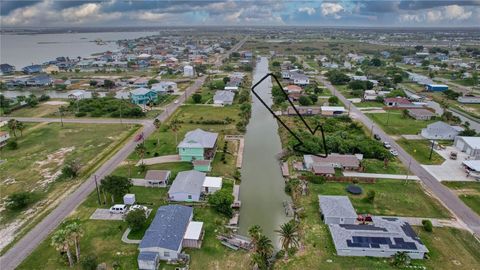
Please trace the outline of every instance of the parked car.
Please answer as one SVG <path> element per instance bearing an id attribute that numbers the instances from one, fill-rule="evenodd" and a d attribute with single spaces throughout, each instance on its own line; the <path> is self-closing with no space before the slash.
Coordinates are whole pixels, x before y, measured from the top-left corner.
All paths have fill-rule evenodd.
<path id="1" fill-rule="evenodd" d="M 397 150 L 393 149 L 392 148 L 389 152 L 394 156 L 398 156 L 398 154 Z"/>
<path id="2" fill-rule="evenodd" d="M 174 103 L 174 104 L 178 104 L 179 102 L 179 100 L 175 100 Z"/>
<path id="3" fill-rule="evenodd" d="M 378 134 L 374 134 L 374 139 L 380 141 L 381 139 L 381 138 Z"/>
<path id="4" fill-rule="evenodd" d="M 146 206 L 140 205 L 134 205 L 130 207 L 129 210 L 130 211 L 137 210 L 139 210 L 137 209 L 142 210 L 146 212 L 148 208 Z"/>
<path id="5" fill-rule="evenodd" d="M 450 159 L 455 160 L 457 160 L 457 152 L 453 151 L 451 152 L 450 153 L 450 157 L 449 155 Z"/>
<path id="6" fill-rule="evenodd" d="M 390 143 L 388 142 L 384 142 L 383 144 L 386 149 L 390 149 L 391 147 Z"/>
<path id="7" fill-rule="evenodd" d="M 116 204 L 110 208 L 109 212 L 112 214 L 122 214 L 126 213 L 127 209 L 128 209 L 126 205 L 122 204 Z"/>

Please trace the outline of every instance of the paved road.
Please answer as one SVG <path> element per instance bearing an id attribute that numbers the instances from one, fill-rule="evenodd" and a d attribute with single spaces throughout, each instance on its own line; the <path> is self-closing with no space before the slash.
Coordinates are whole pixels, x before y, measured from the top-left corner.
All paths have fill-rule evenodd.
<path id="1" fill-rule="evenodd" d="M 459 221 L 464 223 L 473 233 L 480 235 L 480 217 L 461 201 L 453 192 L 443 185 L 433 176 L 427 171 L 411 156 L 398 145 L 392 138 L 376 125 L 356 107 L 352 104 L 350 107 L 350 113 L 352 117 L 362 122 L 363 124 L 381 137 L 382 141 L 388 141 L 399 153 L 399 158 L 406 167 L 410 167 L 410 169 L 413 174 L 418 176 L 426 188 L 447 208 L 456 216 Z M 322 82 L 325 86 L 345 104 L 348 106 L 349 101 L 327 81 L 324 77 L 319 76 L 317 79 Z"/>
<path id="2" fill-rule="evenodd" d="M 113 172 L 116 167 L 132 153 L 135 149 L 137 142 L 130 140 L 111 158 L 107 161 L 89 178 L 77 189 L 64 200 L 48 215 L 22 238 L 0 258 L 0 268 L 3 270 L 9 270 L 14 269 L 59 225 L 76 207 L 82 203 L 89 194 L 95 190 L 95 177 L 101 179 Z M 163 122 L 180 106 L 184 103 L 186 99 L 201 87 L 205 81 L 206 75 L 196 79 L 193 84 L 186 89 L 183 95 L 177 98 L 178 102 L 173 102 L 165 107 L 165 111 L 155 118 Z M 142 132 L 146 138 L 156 130 L 152 120 L 144 123 Z M 226 53 L 227 56 L 241 47 L 249 36 L 247 36 Z M 220 61 L 216 66 L 220 66 L 223 63 Z"/>
<path id="3" fill-rule="evenodd" d="M 112 119 L 90 118 L 64 118 L 63 121 L 65 123 L 79 123 L 86 124 L 90 123 L 95 124 L 122 124 L 120 123 L 129 124 L 139 124 L 143 125 L 147 124 L 151 122 L 151 120 L 143 119 Z M 15 119 L 24 122 L 38 122 L 59 123 L 62 121 L 60 118 L 52 118 L 30 117 L 0 117 L 0 121 L 7 121 L 11 119 Z"/>

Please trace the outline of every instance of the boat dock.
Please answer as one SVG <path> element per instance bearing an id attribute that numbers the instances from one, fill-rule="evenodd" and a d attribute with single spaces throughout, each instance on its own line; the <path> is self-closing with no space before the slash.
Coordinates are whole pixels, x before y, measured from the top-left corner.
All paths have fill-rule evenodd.
<path id="1" fill-rule="evenodd" d="M 283 162 L 281 167 L 282 173 L 282 174 L 284 177 L 288 177 L 290 176 L 289 171 L 288 162 Z"/>
<path id="2" fill-rule="evenodd" d="M 240 235 L 234 234 L 229 236 L 223 235 L 218 235 L 216 238 L 220 240 L 222 244 L 234 250 L 242 249 L 246 250 L 250 250 L 252 247 L 251 241 L 252 240 L 247 237 L 242 236 Z"/>
<path id="3" fill-rule="evenodd" d="M 240 208 L 241 206 L 241 201 L 239 199 L 240 185 L 234 185 L 233 190 L 234 201 L 231 206 L 233 208 Z"/>
<path id="4" fill-rule="evenodd" d="M 236 168 L 241 168 L 242 166 L 243 161 L 244 143 L 244 139 L 243 135 L 226 135 L 225 138 L 225 140 L 238 140 L 239 144 L 238 145 L 237 153 Z"/>
<path id="5" fill-rule="evenodd" d="M 237 212 L 235 213 L 234 213 L 232 218 L 229 221 L 229 222 L 228 226 L 231 227 L 236 227 L 238 225 L 239 221 L 239 213 Z"/>

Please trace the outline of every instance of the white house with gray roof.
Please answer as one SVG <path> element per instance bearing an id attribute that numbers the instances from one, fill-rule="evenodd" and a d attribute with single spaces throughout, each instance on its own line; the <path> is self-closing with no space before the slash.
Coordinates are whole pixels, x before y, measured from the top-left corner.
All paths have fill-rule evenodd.
<path id="1" fill-rule="evenodd" d="M 193 215 L 193 208 L 180 205 L 168 205 L 159 207 L 155 216 L 150 226 L 147 230 L 139 245 L 140 252 L 137 259 L 139 270 L 156 270 L 160 260 L 177 260 L 183 257 L 181 252 L 183 247 L 200 247 L 203 236 L 203 223 L 192 221 Z"/>
<path id="2" fill-rule="evenodd" d="M 444 122 L 440 121 L 427 125 L 427 127 L 421 130 L 421 136 L 427 139 L 442 140 L 454 140 L 455 138 L 459 133 L 459 132 L 463 131 L 463 128 L 458 126 L 452 126 Z"/>
<path id="3" fill-rule="evenodd" d="M 356 212 L 347 196 L 337 196 L 323 195 L 319 195 L 319 205 L 321 210 L 321 214 L 325 224 L 354 224 L 357 218 Z"/>
<path id="4" fill-rule="evenodd" d="M 197 202 L 200 201 L 201 194 L 203 190 L 203 185 L 205 181 L 206 175 L 205 173 L 193 170 L 188 171 L 183 171 L 178 173 L 170 188 L 168 192 L 168 196 L 170 200 L 175 201 L 193 201 Z"/>
<path id="5" fill-rule="evenodd" d="M 217 90 L 213 98 L 214 104 L 219 105 L 231 105 L 233 102 L 235 95 L 235 93 L 230 91 L 222 90 Z"/>

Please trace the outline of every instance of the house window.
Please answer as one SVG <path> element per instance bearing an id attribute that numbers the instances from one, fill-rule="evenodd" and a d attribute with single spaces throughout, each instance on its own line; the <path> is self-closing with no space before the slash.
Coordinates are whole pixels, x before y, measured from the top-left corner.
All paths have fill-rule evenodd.
<path id="1" fill-rule="evenodd" d="M 192 199 L 192 195 L 188 195 L 188 199 Z"/>
<path id="2" fill-rule="evenodd" d="M 170 252 L 166 251 L 164 253 L 164 257 L 170 257 Z"/>

